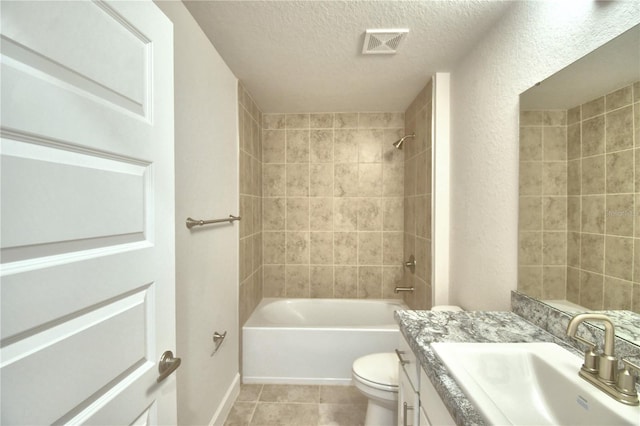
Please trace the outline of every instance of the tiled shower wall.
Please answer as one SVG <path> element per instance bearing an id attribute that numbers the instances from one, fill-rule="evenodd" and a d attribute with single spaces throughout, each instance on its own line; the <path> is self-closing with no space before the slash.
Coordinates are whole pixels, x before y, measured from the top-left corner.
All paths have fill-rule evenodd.
<path id="1" fill-rule="evenodd" d="M 238 112 L 240 155 L 240 174 L 239 178 L 240 196 L 240 235 L 239 272 L 240 276 L 239 307 L 239 324 L 243 325 L 262 298 L 262 159 L 262 113 L 244 87 L 239 82 L 238 87 Z"/>
<path id="2" fill-rule="evenodd" d="M 403 154 L 391 145 L 404 134 L 404 115 L 400 113 L 303 113 L 299 114 L 263 114 L 263 172 L 262 176 L 264 279 L 263 297 L 382 298 L 397 297 L 392 290 L 402 281 L 403 235 L 403 201 L 404 189 Z"/>
<path id="3" fill-rule="evenodd" d="M 432 305 L 431 268 L 432 263 L 431 248 L 432 166 L 432 86 L 431 80 L 414 100 L 405 113 L 405 134 L 415 133 L 415 138 L 406 140 L 403 146 L 404 156 L 404 259 L 408 260 L 411 254 L 416 257 L 416 265 L 414 273 L 408 268 L 404 268 L 403 285 L 416 289 L 411 293 L 404 293 L 403 298 L 411 309 L 430 309 Z"/>
<path id="4" fill-rule="evenodd" d="M 556 144 L 545 142 L 544 126 L 541 139 L 534 130 L 548 115 L 544 112 L 526 112 L 521 117 L 522 126 L 521 135 L 520 226 L 520 267 L 518 288 L 535 297 L 550 298 L 561 298 L 563 294 L 571 301 L 592 309 L 625 309 L 640 312 L 640 130 L 640 83 L 635 83 L 566 111 L 565 166 L 559 160 L 555 169 L 548 167 L 537 168 L 526 162 L 533 156 L 544 159 L 547 149 L 553 150 L 563 145 L 559 136 Z M 545 237 L 551 230 L 546 229 L 548 223 L 556 231 L 566 229 L 565 249 L 566 277 L 563 282 L 558 276 L 548 282 L 546 274 L 545 253 L 555 253 L 550 258 L 561 257 L 562 242 L 555 244 L 545 242 Z M 547 190 L 554 185 L 565 188 L 564 194 L 549 196 L 545 192 L 545 184 Z M 531 264 L 542 259 L 542 265 Z"/>

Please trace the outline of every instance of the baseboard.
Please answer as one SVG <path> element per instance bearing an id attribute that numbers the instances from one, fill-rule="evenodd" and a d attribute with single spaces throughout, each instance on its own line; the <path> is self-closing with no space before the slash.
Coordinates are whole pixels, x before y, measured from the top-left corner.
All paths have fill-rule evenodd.
<path id="1" fill-rule="evenodd" d="M 221 426 L 227 418 L 236 399 L 239 394 L 240 390 L 240 376 L 238 372 L 235 377 L 224 396 L 224 397 L 209 423 L 209 426 Z"/>
<path id="2" fill-rule="evenodd" d="M 303 385 L 352 385 L 352 378 L 311 378 L 289 377 L 253 377 L 243 376 L 243 383 L 248 384 L 280 384 Z"/>

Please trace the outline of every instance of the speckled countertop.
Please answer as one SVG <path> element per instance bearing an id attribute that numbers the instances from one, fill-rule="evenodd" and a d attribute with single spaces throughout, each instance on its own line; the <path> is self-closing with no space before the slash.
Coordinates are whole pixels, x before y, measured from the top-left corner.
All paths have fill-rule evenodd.
<path id="1" fill-rule="evenodd" d="M 401 331 L 454 419 L 458 425 L 484 425 L 485 423 L 479 413 L 467 398 L 429 345 L 435 342 L 474 342 L 497 343 L 542 342 L 554 342 L 579 355 L 578 351 L 564 342 L 512 312 L 441 312 L 404 310 L 395 312 L 395 316 Z"/>

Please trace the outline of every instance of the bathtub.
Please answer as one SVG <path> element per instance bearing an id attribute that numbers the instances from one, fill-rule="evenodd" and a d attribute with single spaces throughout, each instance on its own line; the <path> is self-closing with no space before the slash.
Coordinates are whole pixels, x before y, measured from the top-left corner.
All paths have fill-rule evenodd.
<path id="1" fill-rule="evenodd" d="M 351 382 L 351 367 L 354 360 L 363 355 L 378 352 L 393 352 L 398 345 L 399 331 L 392 314 L 396 310 L 408 309 L 400 300 L 322 299 L 287 299 L 265 298 L 256 308 L 243 327 L 242 369 L 244 383 L 331 384 L 347 384 Z"/>

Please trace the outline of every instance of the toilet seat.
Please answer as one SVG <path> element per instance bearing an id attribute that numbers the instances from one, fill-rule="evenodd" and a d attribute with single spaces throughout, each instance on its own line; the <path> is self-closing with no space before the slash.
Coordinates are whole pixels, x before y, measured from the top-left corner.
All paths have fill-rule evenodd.
<path id="1" fill-rule="evenodd" d="M 353 364 L 352 369 L 353 376 L 363 384 L 375 389 L 390 392 L 398 392 L 398 368 L 396 355 L 393 353 L 375 353 L 358 358 Z"/>

